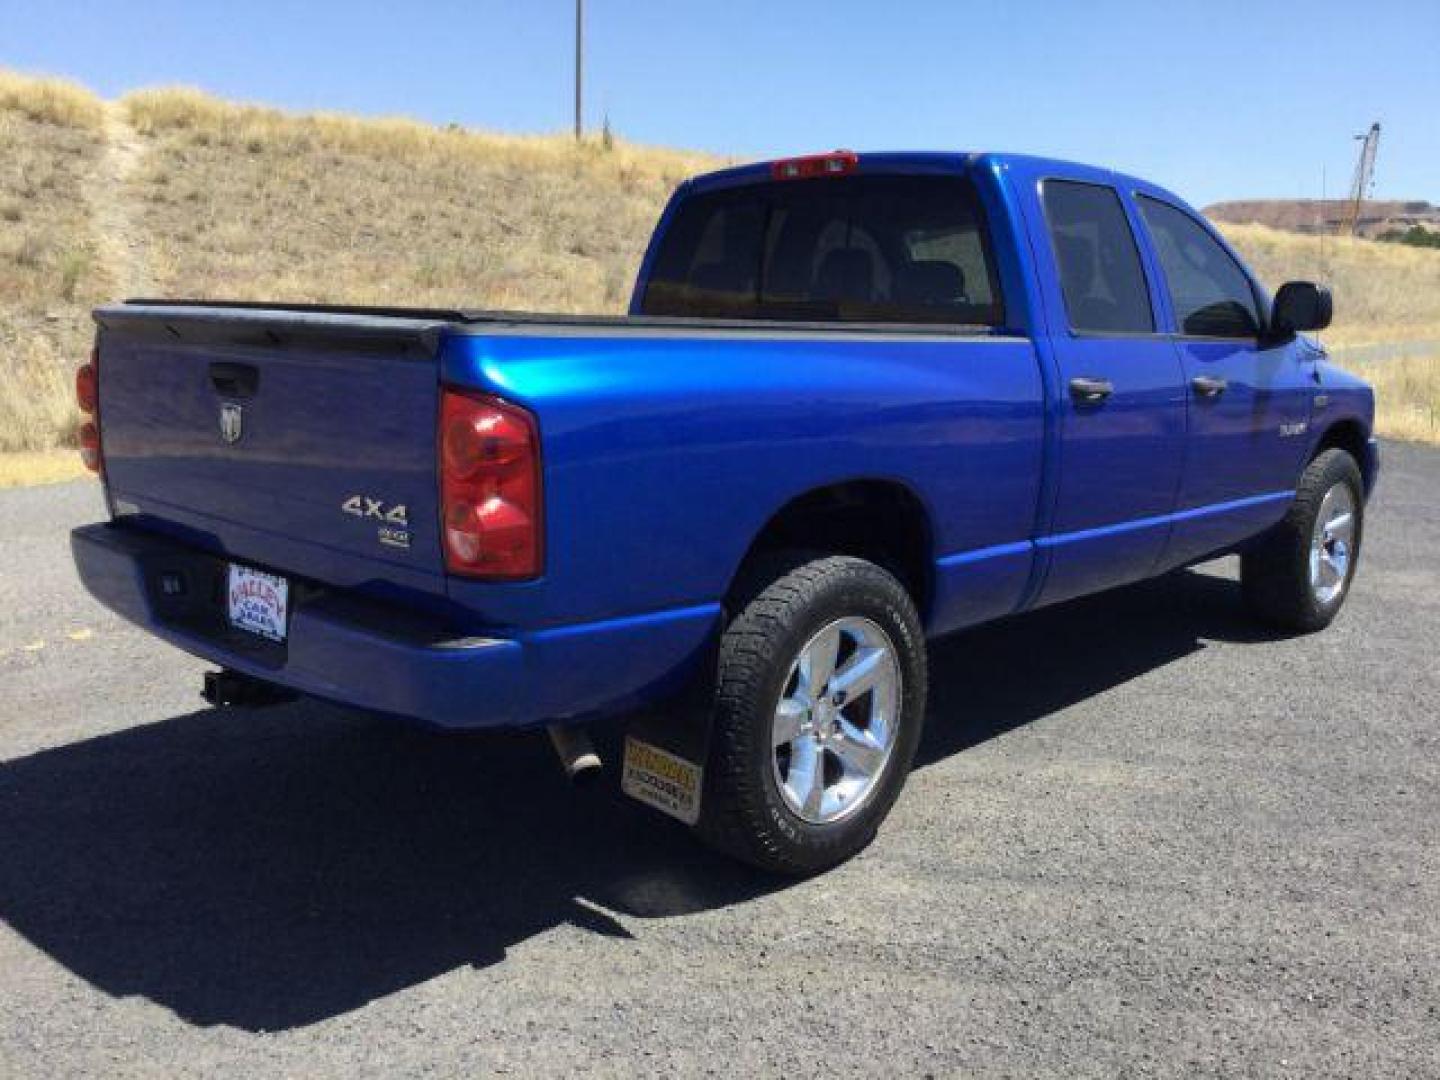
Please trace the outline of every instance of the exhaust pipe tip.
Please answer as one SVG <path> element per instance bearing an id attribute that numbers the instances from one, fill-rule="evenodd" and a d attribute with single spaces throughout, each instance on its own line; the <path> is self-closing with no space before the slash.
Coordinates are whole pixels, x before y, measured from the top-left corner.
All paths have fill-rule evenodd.
<path id="1" fill-rule="evenodd" d="M 297 699 L 299 695 L 293 691 L 229 669 L 204 672 L 201 696 L 206 702 L 215 707 L 237 706 L 256 707 L 288 703 Z"/>
<path id="2" fill-rule="evenodd" d="M 588 733 L 583 727 L 552 724 L 547 727 L 547 732 L 565 773 L 572 783 L 578 786 L 590 784 L 599 777 L 603 769 L 603 763 Z"/>

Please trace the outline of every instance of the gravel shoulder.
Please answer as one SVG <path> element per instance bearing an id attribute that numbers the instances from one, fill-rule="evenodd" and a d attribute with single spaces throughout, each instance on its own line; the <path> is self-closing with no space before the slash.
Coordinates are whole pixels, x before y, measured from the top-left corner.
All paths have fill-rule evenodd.
<path id="1" fill-rule="evenodd" d="M 0 1038 L 0 1076 L 559 1074 L 1185 1075 L 1440 1076 L 1440 569 L 1440 450 L 1389 444 L 1355 591 L 1336 625 L 1313 638 L 1270 638 L 1245 619 L 1229 562 L 958 635 L 933 649 L 934 698 L 918 769 L 878 842 L 854 862 L 809 882 L 776 884 L 703 851 L 681 829 L 606 790 L 570 791 L 540 737 L 438 737 L 315 703 L 215 713 L 197 699 L 201 665 L 125 626 L 85 598 L 69 569 L 66 530 L 102 512 L 93 482 L 0 493 Z"/>

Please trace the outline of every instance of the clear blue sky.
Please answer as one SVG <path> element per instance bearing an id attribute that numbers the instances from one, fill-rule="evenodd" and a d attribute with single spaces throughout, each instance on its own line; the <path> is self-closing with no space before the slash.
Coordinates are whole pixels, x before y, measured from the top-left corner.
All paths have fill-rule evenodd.
<path id="1" fill-rule="evenodd" d="M 617 132 L 639 141 L 701 148 L 746 158 L 844 146 L 859 149 L 986 148 L 1054 154 L 1123 168 L 1171 186 L 1201 205 L 1221 198 L 1318 196 L 1324 167 L 1332 196 L 1349 184 L 1356 148 L 1350 137 L 1378 118 L 1383 125 L 1376 196 L 1440 200 L 1440 0 L 1181 2 L 1174 0 L 1069 0 L 980 3 L 963 0 L 587 0 L 588 124 L 608 113 Z M 468 2 L 205 0 L 0 0 L 0 65 L 73 77 L 110 96 L 144 85 L 186 82 L 223 96 L 291 107 L 393 114 L 516 132 L 561 130 L 570 124 L 573 0 L 472 0 Z"/>

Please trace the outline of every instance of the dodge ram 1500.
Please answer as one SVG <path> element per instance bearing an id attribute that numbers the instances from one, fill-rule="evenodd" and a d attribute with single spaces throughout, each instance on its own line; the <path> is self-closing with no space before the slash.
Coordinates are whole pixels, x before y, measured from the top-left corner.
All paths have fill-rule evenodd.
<path id="1" fill-rule="evenodd" d="M 101 602 L 158 636 L 221 667 L 207 682 L 214 702 L 254 702 L 296 691 L 445 728 L 546 725 L 572 769 L 592 761 L 585 725 L 647 705 L 648 726 L 626 740 L 621 785 L 736 856 L 775 870 L 807 873 L 846 858 L 870 840 L 904 784 L 926 712 L 926 639 L 1231 553 L 1240 555 L 1243 593 L 1257 616 L 1299 632 L 1319 630 L 1337 614 L 1356 571 L 1365 505 L 1378 471 L 1370 388 L 1334 367 L 1306 332 L 1327 326 L 1332 301 L 1323 287 L 1292 281 L 1271 297 L 1204 218 L 1159 186 L 1102 169 L 1011 154 L 838 152 L 729 169 L 685 182 L 662 213 L 625 318 L 552 317 L 498 312 L 139 300 L 99 308 L 96 352 L 78 375 L 84 457 L 103 477 L 110 518 L 72 535 L 82 581 Z"/>

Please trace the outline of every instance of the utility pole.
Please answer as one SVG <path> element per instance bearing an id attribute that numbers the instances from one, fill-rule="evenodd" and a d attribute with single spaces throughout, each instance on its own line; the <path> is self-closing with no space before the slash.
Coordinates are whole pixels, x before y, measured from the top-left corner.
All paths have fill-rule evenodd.
<path id="1" fill-rule="evenodd" d="M 583 45 L 583 0 L 576 0 L 575 15 L 574 105 L 574 135 L 577 142 L 581 140 L 583 135 L 582 118 Z"/>

